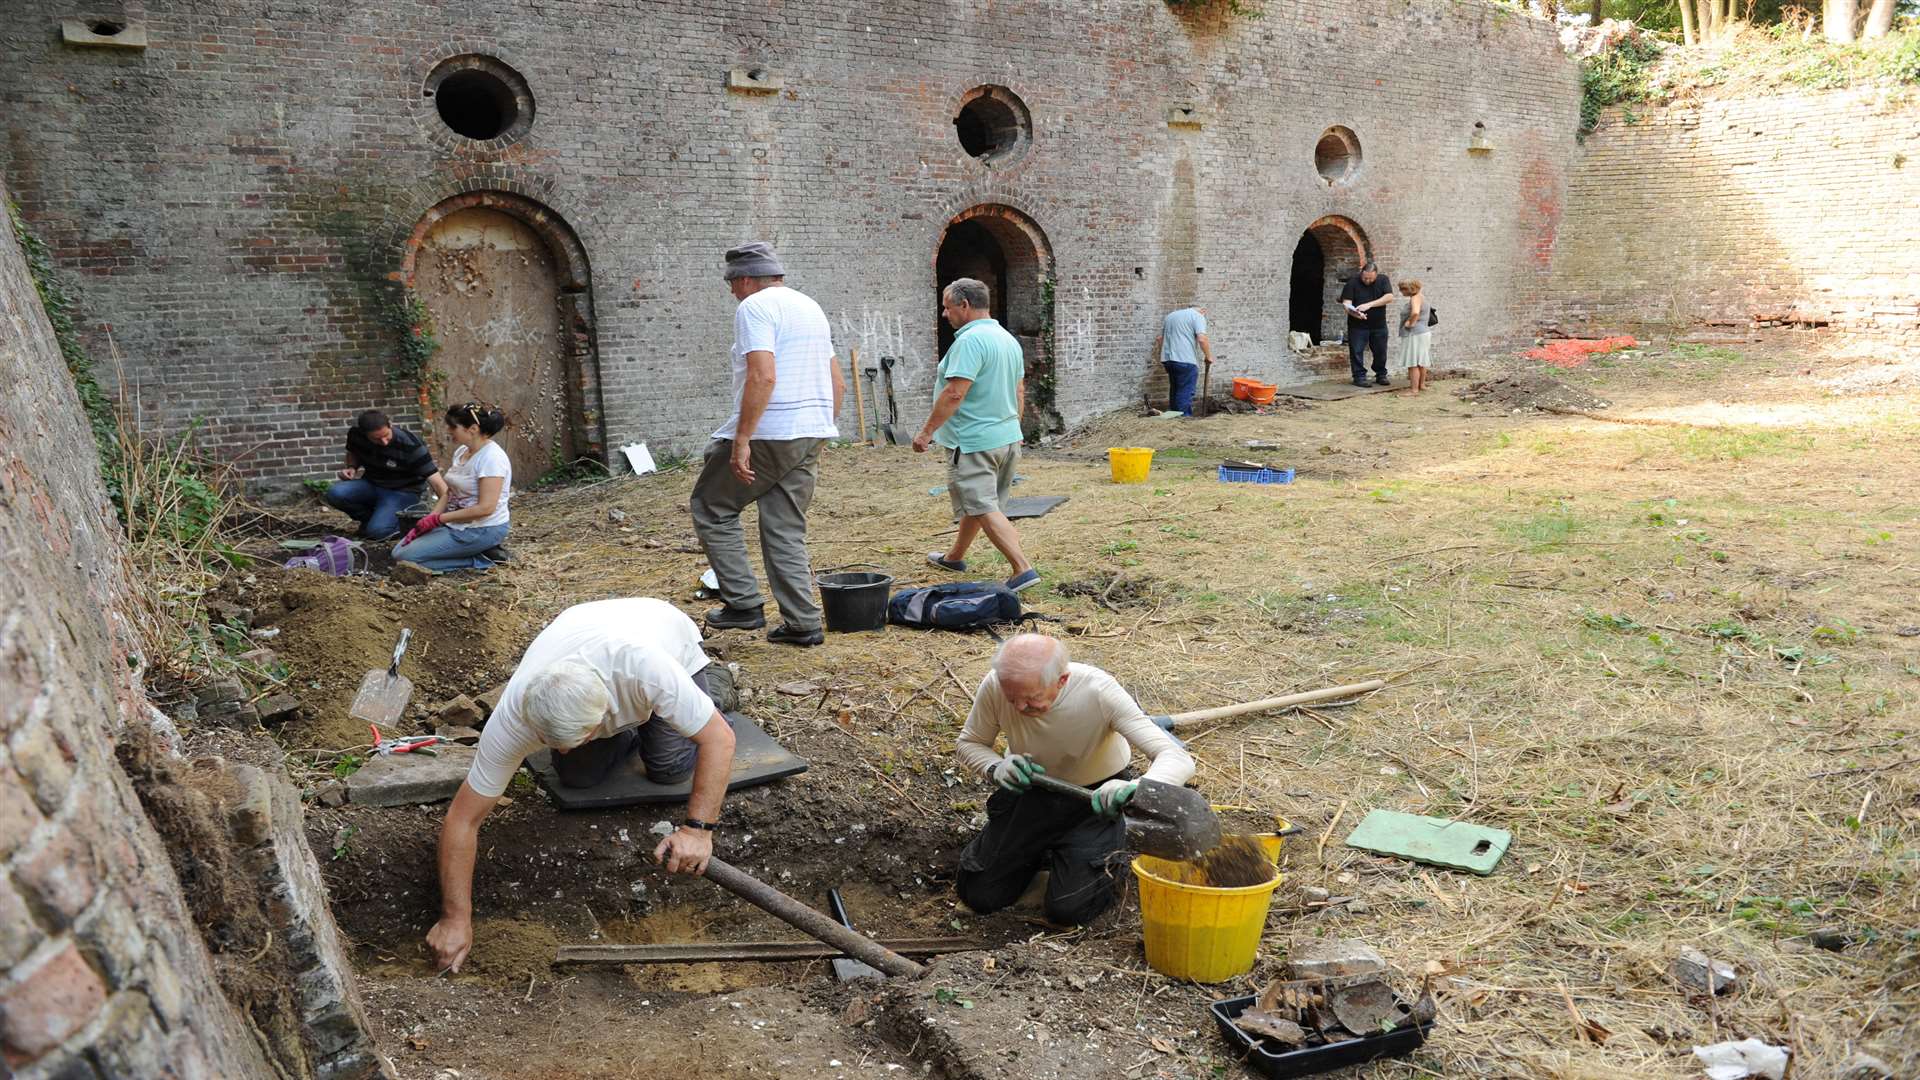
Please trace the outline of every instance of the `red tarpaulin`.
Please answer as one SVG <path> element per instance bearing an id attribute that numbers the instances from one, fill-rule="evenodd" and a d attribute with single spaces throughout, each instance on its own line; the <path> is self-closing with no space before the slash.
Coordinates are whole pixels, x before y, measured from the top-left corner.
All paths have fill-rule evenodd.
<path id="1" fill-rule="evenodd" d="M 1523 356 L 1565 368 L 1577 367 L 1584 363 L 1590 355 L 1615 351 L 1638 346 L 1637 340 L 1628 334 L 1597 339 L 1561 339 L 1551 341 L 1540 347 L 1524 351 Z"/>

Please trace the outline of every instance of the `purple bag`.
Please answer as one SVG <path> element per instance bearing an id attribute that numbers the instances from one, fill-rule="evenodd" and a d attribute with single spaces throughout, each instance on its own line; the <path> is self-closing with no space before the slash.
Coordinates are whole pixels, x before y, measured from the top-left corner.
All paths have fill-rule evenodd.
<path id="1" fill-rule="evenodd" d="M 362 572 L 366 569 L 367 557 L 358 543 L 336 535 L 324 536 L 309 552 L 292 557 L 284 564 L 287 569 L 313 569 L 332 576 L 345 576 Z"/>

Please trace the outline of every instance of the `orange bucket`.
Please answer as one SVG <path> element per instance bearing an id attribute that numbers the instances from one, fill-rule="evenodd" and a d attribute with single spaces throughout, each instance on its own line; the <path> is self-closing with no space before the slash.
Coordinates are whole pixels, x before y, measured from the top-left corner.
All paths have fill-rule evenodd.
<path id="1" fill-rule="evenodd" d="M 1232 381 L 1232 397 L 1241 400 L 1248 400 L 1253 388 L 1261 385 L 1258 380 L 1247 377 L 1235 377 Z"/>
<path id="2" fill-rule="evenodd" d="M 1262 406 L 1271 404 L 1277 393 L 1277 384 L 1257 383 L 1249 389 L 1248 399 L 1252 404 Z"/>

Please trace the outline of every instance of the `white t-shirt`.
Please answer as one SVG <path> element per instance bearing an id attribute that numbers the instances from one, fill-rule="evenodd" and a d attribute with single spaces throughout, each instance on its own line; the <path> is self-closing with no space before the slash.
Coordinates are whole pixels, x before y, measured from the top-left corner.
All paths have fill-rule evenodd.
<path id="1" fill-rule="evenodd" d="M 599 738 L 646 723 L 655 716 L 691 738 L 709 722 L 716 707 L 690 678 L 710 663 L 700 646 L 700 631 L 690 618 L 669 603 L 653 598 L 623 598 L 579 604 L 564 611 L 531 642 L 484 728 L 467 781 L 478 795 L 499 797 L 526 756 L 543 746 L 532 727 L 521 718 L 526 686 L 538 672 L 562 660 L 578 661 L 594 669 L 609 687 L 613 713 L 590 738 Z"/>
<path id="2" fill-rule="evenodd" d="M 450 490 L 446 509 L 457 510 L 472 506 L 478 501 L 478 482 L 481 477 L 502 477 L 501 492 L 493 513 L 483 519 L 450 523 L 448 527 L 457 528 L 505 525 L 509 523 L 508 504 L 511 492 L 511 462 L 505 451 L 490 440 L 479 452 L 469 456 L 468 447 L 463 445 L 456 448 L 451 465 L 443 475 Z"/>
<path id="3" fill-rule="evenodd" d="M 1192 776 L 1195 763 L 1176 741 L 1148 718 L 1128 692 L 1107 672 L 1087 664 L 1069 663 L 1067 681 L 1047 713 L 1037 717 L 1025 717 L 1010 704 L 1000 690 L 997 674 L 990 670 L 977 691 L 956 748 L 961 763 L 985 775 L 1002 760 L 993 743 L 1004 731 L 1011 753 L 1031 755 L 1054 777 L 1083 787 L 1114 776 L 1129 764 L 1134 748 L 1148 756 L 1152 764 L 1142 778 L 1179 786 Z"/>
<path id="4" fill-rule="evenodd" d="M 838 428 L 834 417 L 832 389 L 833 348 L 829 322 L 819 305 L 806 295 L 784 286 L 774 286 L 758 291 L 737 305 L 734 322 L 735 340 L 732 350 L 733 414 L 713 435 L 716 440 L 736 437 L 741 401 L 747 374 L 746 354 L 755 351 L 771 351 L 775 361 L 775 384 L 767 406 L 750 438 L 758 440 L 778 440 L 838 437 Z"/>

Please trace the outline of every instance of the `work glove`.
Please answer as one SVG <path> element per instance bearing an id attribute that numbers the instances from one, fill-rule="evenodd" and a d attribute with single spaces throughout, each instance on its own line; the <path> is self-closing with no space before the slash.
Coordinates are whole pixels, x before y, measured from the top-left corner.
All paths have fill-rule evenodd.
<path id="1" fill-rule="evenodd" d="M 1091 805 L 1095 814 L 1107 817 L 1118 817 L 1125 805 L 1134 797 L 1138 787 L 1138 781 L 1114 779 L 1103 783 L 1091 796 Z"/>
<path id="2" fill-rule="evenodd" d="M 442 515 L 436 511 L 425 516 L 406 534 L 402 541 L 402 545 L 409 543 L 418 537 L 434 530 L 442 524 Z"/>
<path id="3" fill-rule="evenodd" d="M 991 777 L 1001 789 L 1016 793 L 1025 792 L 1031 785 L 1033 776 L 1046 773 L 1044 767 L 1027 755 L 1009 754 L 991 770 Z"/>

